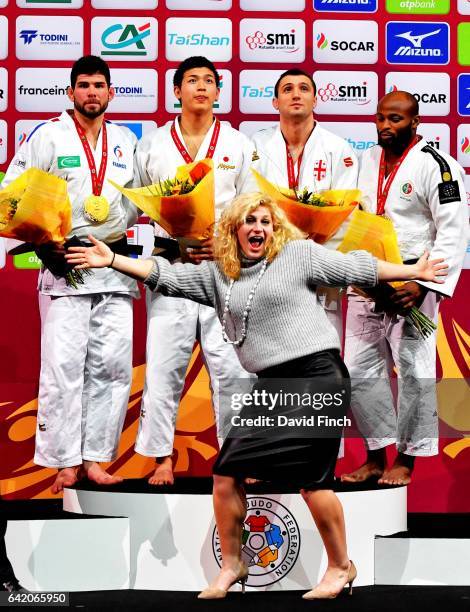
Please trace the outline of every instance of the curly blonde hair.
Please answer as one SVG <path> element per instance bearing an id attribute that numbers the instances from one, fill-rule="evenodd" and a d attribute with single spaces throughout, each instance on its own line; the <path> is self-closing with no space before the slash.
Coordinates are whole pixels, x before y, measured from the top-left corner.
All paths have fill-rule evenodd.
<path id="1" fill-rule="evenodd" d="M 290 240 L 302 239 L 307 236 L 290 222 L 282 209 L 268 195 L 258 192 L 250 192 L 238 196 L 223 212 L 217 226 L 215 234 L 215 256 L 222 271 L 227 277 L 236 280 L 240 274 L 242 252 L 238 242 L 237 231 L 245 221 L 248 215 L 253 212 L 260 206 L 267 208 L 271 214 L 273 225 L 273 235 L 266 248 L 265 255 L 268 262 L 272 261 Z"/>

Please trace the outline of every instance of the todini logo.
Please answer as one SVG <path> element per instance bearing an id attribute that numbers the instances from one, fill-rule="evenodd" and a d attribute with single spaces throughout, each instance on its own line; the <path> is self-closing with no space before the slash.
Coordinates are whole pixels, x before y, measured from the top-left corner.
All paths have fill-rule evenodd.
<path id="1" fill-rule="evenodd" d="M 147 23 L 137 28 L 134 24 L 121 25 L 123 24 L 115 24 L 109 27 L 102 33 L 101 40 L 103 45 L 108 50 L 100 52 L 102 56 L 143 56 L 148 53 L 142 41 L 150 35 L 150 23 Z M 115 42 L 108 41 L 117 33 L 120 33 Z M 134 50 L 126 50 L 130 46 L 135 46 Z"/>
<path id="2" fill-rule="evenodd" d="M 37 37 L 38 31 L 36 30 L 21 30 L 19 37 L 23 39 L 24 44 L 28 45 Z"/>

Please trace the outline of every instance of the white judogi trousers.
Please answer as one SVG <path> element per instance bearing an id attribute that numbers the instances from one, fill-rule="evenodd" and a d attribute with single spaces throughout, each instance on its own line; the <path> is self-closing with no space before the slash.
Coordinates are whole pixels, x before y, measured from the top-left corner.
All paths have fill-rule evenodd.
<path id="1" fill-rule="evenodd" d="M 346 327 L 344 360 L 349 370 L 352 381 L 352 397 L 351 406 L 359 428 L 366 441 L 368 449 L 375 450 L 395 443 L 399 452 L 416 456 L 430 456 L 438 453 L 438 421 L 435 385 L 436 365 L 436 333 L 423 340 L 416 329 L 401 316 L 373 312 L 373 302 L 355 294 L 348 294 L 348 307 Z M 419 309 L 437 324 L 439 297 L 431 290 L 426 296 Z M 393 410 L 394 402 L 389 377 L 394 364 L 397 370 L 398 378 L 397 413 Z"/>
<path id="2" fill-rule="evenodd" d="M 35 464 L 53 468 L 69 467 L 81 464 L 84 460 L 102 462 L 115 460 L 121 432 L 128 405 L 129 392 L 132 379 L 132 296 L 113 293 L 53 297 L 39 294 L 41 321 L 41 369 L 39 387 Z"/>
<path id="3" fill-rule="evenodd" d="M 139 454 L 150 457 L 159 457 L 170 456 L 173 451 L 174 433 L 178 408 L 185 381 L 185 376 L 195 341 L 199 340 L 205 365 L 209 373 L 213 407 L 219 444 L 223 441 L 223 424 L 226 416 L 220 414 L 219 391 L 223 392 L 236 379 L 245 378 L 250 376 L 242 367 L 232 346 L 223 341 L 221 326 L 214 309 L 186 299 L 169 297 L 147 290 L 147 364 L 146 381 L 142 401 L 142 409 L 135 449 Z"/>

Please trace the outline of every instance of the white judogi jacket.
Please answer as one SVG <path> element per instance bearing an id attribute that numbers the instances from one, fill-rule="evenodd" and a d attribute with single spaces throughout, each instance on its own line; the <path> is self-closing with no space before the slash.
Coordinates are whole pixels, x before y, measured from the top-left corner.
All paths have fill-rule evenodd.
<path id="1" fill-rule="evenodd" d="M 221 122 L 219 136 L 213 157 L 215 178 L 215 216 L 217 220 L 223 210 L 238 194 L 257 189 L 250 171 L 254 148 L 252 143 L 245 135 Z M 148 185 L 168 178 L 172 179 L 175 175 L 176 169 L 186 163 L 177 148 L 170 133 L 171 122 L 142 137 L 138 144 L 136 152 L 136 177 L 135 186 Z M 214 129 L 215 121 L 200 146 L 195 161 L 205 158 Z M 156 225 L 156 235 L 169 237 L 163 229 Z M 175 123 L 177 133 L 180 139 L 184 143 L 178 119 Z"/>
<path id="2" fill-rule="evenodd" d="M 468 218 L 466 202 L 466 192 L 463 181 L 464 171 L 454 159 L 445 153 L 434 151 L 434 155 L 423 150 L 428 145 L 423 138 L 410 151 L 401 165 L 391 185 L 385 208 L 385 215 L 391 219 L 397 234 L 402 261 L 419 258 L 427 248 L 430 252 L 430 258 L 444 258 L 449 267 L 445 283 L 437 285 L 430 282 L 419 282 L 429 288 L 447 296 L 452 295 L 459 277 L 468 241 Z M 378 145 L 366 150 L 362 157 L 358 185 L 362 192 L 364 210 L 374 213 L 377 211 L 377 192 L 380 160 L 382 148 Z M 441 201 L 439 184 L 445 183 L 441 173 L 446 171 L 446 165 L 451 172 L 451 194 L 448 201 Z"/>
<path id="3" fill-rule="evenodd" d="M 108 146 L 108 160 L 102 193 L 110 202 L 110 211 L 108 219 L 102 223 L 91 223 L 83 214 L 84 200 L 92 194 L 92 184 L 87 159 L 72 118 L 65 110 L 60 116 L 37 126 L 13 158 L 2 184 L 4 188 L 28 168 L 35 167 L 66 180 L 72 209 L 72 229 L 68 237 L 75 235 L 80 239 L 87 240 L 88 233 L 105 242 L 113 242 L 124 236 L 127 227 L 133 224 L 137 218 L 136 209 L 106 179 L 111 179 L 121 185 L 130 184 L 133 178 L 133 159 L 136 141 L 134 134 L 127 128 L 106 121 Z M 54 296 L 117 292 L 138 296 L 137 282 L 112 269 L 100 268 L 85 276 L 85 283 L 75 288 L 66 286 L 65 279 L 56 277 L 47 269 L 41 270 L 38 286 L 41 293 Z M 96 147 L 93 152 L 97 173 L 100 166 L 102 150 L 102 131 L 100 133 Z M 76 158 L 67 166 L 58 159 L 63 157 Z"/>

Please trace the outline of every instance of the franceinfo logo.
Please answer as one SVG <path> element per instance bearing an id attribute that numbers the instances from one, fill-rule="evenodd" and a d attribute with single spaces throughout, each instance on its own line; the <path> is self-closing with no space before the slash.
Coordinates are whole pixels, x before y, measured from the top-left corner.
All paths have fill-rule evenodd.
<path id="1" fill-rule="evenodd" d="M 158 40 L 157 38 L 158 28 L 156 19 L 147 17 L 128 17 L 121 19 L 102 17 L 92 19 L 91 31 L 92 49 L 93 54 L 102 56 L 105 60 L 126 61 L 154 61 L 157 57 Z"/>
<path id="2" fill-rule="evenodd" d="M 377 11 L 377 0 L 314 0 L 314 9 L 318 11 L 339 12 L 348 12 L 352 13 L 356 12 L 361 13 L 372 13 Z"/>
<path id="3" fill-rule="evenodd" d="M 388 22 L 386 28 L 386 58 L 388 63 L 395 64 L 411 64 L 415 65 L 436 64 L 449 64 L 449 25 L 445 23 L 427 22 Z"/>
<path id="4" fill-rule="evenodd" d="M 391 72 L 386 74 L 386 93 L 392 92 L 398 90 L 407 91 L 413 94 L 419 103 L 420 111 L 420 115 L 439 116 L 445 116 L 449 114 L 450 110 L 450 79 L 449 75 L 445 73 L 397 72 Z"/>
<path id="5" fill-rule="evenodd" d="M 68 85 L 70 80 L 70 68 L 19 68 L 16 73 L 16 90 L 15 103 L 17 111 L 26 112 L 61 112 L 66 108 L 70 108 L 72 105 L 66 94 Z"/>
<path id="6" fill-rule="evenodd" d="M 277 20 L 249 19 L 243 19 L 240 23 L 240 60 L 248 62 L 281 62 L 288 61 L 294 63 L 303 62 L 305 58 L 305 24 L 303 20 L 287 20 L 281 19 Z"/>
<path id="7" fill-rule="evenodd" d="M 199 18 L 188 19 L 184 18 L 171 18 L 166 21 L 166 36 L 165 41 L 166 59 L 173 61 L 180 61 L 192 55 L 202 55 L 213 61 L 230 61 L 232 57 L 232 24 L 231 20 L 224 18 L 203 19 Z"/>
<path id="8" fill-rule="evenodd" d="M 319 20 L 313 22 L 313 60 L 319 63 L 373 64 L 377 62 L 378 56 L 378 25 L 375 21 L 347 20 Z"/>
<path id="9" fill-rule="evenodd" d="M 361 115 L 374 113 L 377 105 L 378 89 L 378 78 L 375 72 L 317 71 L 312 75 L 317 86 L 317 102 L 316 113 L 321 114 L 332 114 Z"/>
<path id="10" fill-rule="evenodd" d="M 18 59 L 35 61 L 36 60 L 55 60 L 59 57 L 65 60 L 75 60 L 83 55 L 83 20 L 79 17 L 71 16 L 61 21 L 59 27 L 50 17 L 40 16 L 19 16 L 16 22 L 16 55 Z"/>

